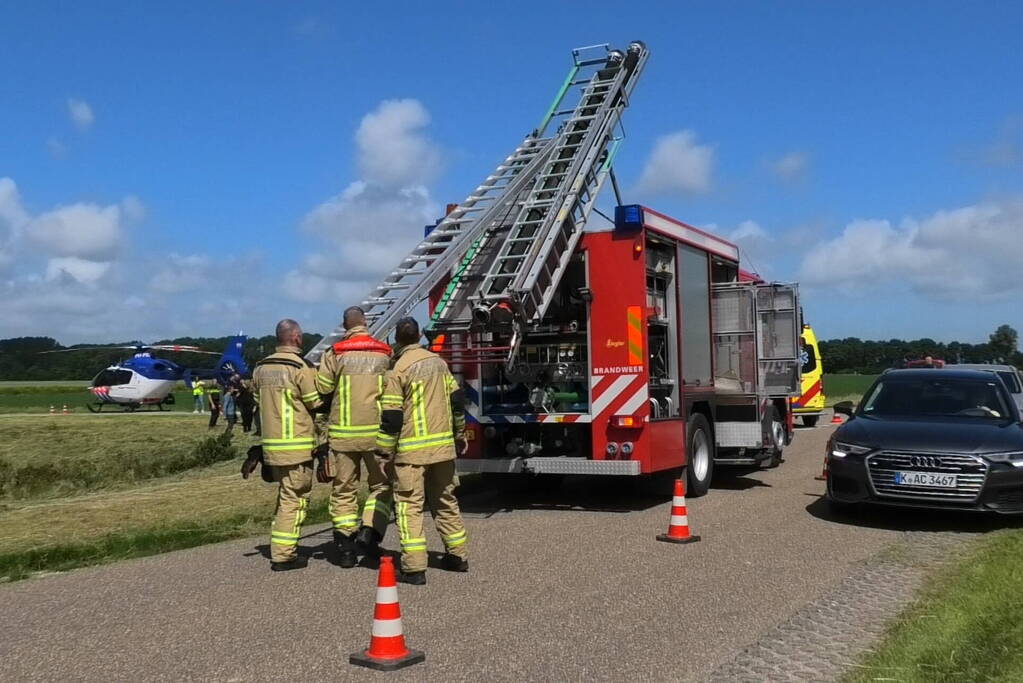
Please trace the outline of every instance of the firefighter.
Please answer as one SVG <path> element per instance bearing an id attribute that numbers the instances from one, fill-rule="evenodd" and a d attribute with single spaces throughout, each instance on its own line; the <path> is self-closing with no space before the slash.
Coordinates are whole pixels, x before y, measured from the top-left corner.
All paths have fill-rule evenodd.
<path id="1" fill-rule="evenodd" d="M 316 377 L 317 389 L 321 394 L 333 394 L 328 431 L 335 472 L 329 506 L 333 527 L 334 541 L 338 548 L 338 564 L 344 568 L 355 567 L 359 554 L 377 555 L 391 515 L 392 495 L 390 479 L 394 476 L 391 464 L 375 454 L 375 442 L 380 419 L 379 401 L 392 350 L 389 345 L 370 336 L 363 309 L 351 306 L 344 312 L 342 322 L 345 332 L 343 338 L 322 355 Z M 368 494 L 360 519 L 357 496 L 363 464 L 367 471 Z"/>
<path id="2" fill-rule="evenodd" d="M 413 318 L 402 318 L 396 326 L 397 350 L 392 368 L 387 375 L 381 400 L 381 422 L 376 441 L 379 454 L 394 458 L 396 515 L 402 553 L 400 581 L 419 586 L 426 583 L 427 551 L 423 528 L 424 501 L 431 508 L 437 530 L 445 545 L 444 568 L 453 571 L 468 572 L 466 532 L 454 491 L 457 485 L 454 458 L 465 450 L 463 394 L 442 359 L 419 345 L 421 335 L 418 323 Z"/>
<path id="3" fill-rule="evenodd" d="M 253 376 L 253 394 L 259 407 L 262 429 L 262 449 L 265 462 L 272 467 L 273 478 L 279 485 L 277 504 L 271 531 L 271 569 L 276 572 L 306 567 L 307 559 L 298 555 L 297 547 L 313 484 L 313 451 L 315 447 L 313 412 L 323 404 L 316 387 L 315 369 L 301 354 L 302 332 L 298 322 L 285 318 L 276 325 L 277 346 L 274 353 L 257 363 Z"/>

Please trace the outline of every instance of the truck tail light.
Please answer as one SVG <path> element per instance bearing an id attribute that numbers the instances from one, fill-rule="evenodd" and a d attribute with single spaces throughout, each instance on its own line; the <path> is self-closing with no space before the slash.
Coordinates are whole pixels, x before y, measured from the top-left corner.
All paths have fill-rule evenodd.
<path id="1" fill-rule="evenodd" d="M 619 428 L 638 428 L 642 426 L 643 422 L 641 418 L 633 415 L 617 415 L 612 417 L 612 425 Z"/>

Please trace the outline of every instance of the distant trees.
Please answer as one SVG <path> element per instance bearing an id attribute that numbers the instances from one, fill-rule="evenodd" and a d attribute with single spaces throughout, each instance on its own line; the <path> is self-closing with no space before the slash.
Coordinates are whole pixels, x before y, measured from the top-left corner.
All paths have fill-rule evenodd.
<path id="1" fill-rule="evenodd" d="M 41 353 L 90 346 L 109 346 L 113 345 L 79 345 L 64 347 L 51 337 L 22 337 L 0 340 L 0 381 L 20 380 L 25 381 L 62 381 L 89 380 L 106 367 L 131 356 L 132 351 L 121 349 L 105 349 L 85 350 L 73 353 Z M 169 344 L 192 345 L 208 351 L 223 352 L 230 337 L 212 338 L 181 337 L 174 339 L 154 341 L 153 344 Z M 243 356 L 250 365 L 273 351 L 276 343 L 273 335 L 247 340 L 243 349 Z M 157 352 L 153 355 L 165 357 L 180 365 L 197 368 L 211 367 L 215 359 L 211 356 L 192 353 L 165 353 Z M 306 333 L 304 337 L 304 348 L 311 348 L 322 336 Z M 117 342 L 118 346 L 129 345 L 135 342 Z"/>
<path id="2" fill-rule="evenodd" d="M 989 340 L 989 345 L 993 353 L 997 354 L 1000 358 L 1007 359 L 1011 358 L 1017 353 L 1018 335 L 1017 331 L 1006 323 L 997 328 L 995 332 L 990 335 Z"/>
<path id="3" fill-rule="evenodd" d="M 943 359 L 951 363 L 1005 363 L 1023 367 L 1023 355 L 1018 350 L 1018 335 L 1010 325 L 1003 325 L 990 335 L 988 343 L 972 344 L 955 341 L 948 343 L 938 342 L 929 338 L 911 340 L 865 341 L 855 337 L 828 340 L 820 342 L 820 349 L 826 373 L 840 373 L 875 374 L 889 368 L 898 366 L 902 361 L 922 358 L 929 355 L 937 359 Z"/>

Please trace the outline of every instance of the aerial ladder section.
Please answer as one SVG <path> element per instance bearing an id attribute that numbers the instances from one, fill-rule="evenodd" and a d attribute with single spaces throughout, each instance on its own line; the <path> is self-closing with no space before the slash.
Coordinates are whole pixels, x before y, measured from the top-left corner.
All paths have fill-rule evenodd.
<path id="1" fill-rule="evenodd" d="M 477 360 L 512 362 L 526 325 L 542 319 L 608 174 L 621 138 L 615 132 L 649 53 L 643 43 L 633 42 L 625 53 L 603 45 L 574 49 L 573 66 L 542 121 L 481 185 L 438 224 L 427 236 L 362 302 L 373 335 L 383 339 L 401 317 L 409 315 L 436 287 L 445 286 L 429 323 L 430 334 L 465 340 L 472 332 L 506 340 L 499 346 L 481 347 Z M 344 333 L 339 326 L 306 355 L 314 361 Z M 578 101 L 566 107 L 566 100 L 578 90 Z M 466 347 L 460 353 L 465 361 Z"/>

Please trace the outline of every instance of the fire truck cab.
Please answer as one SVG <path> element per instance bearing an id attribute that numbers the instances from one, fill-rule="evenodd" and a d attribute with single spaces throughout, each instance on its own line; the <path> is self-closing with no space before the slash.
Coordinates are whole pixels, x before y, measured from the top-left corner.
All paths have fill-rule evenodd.
<path id="1" fill-rule="evenodd" d="M 795 285 L 761 282 L 740 276 L 738 247 L 728 241 L 646 207 L 631 205 L 616 207 L 614 224 L 588 225 L 572 254 L 543 319 L 527 326 L 512 363 L 452 362 L 466 389 L 471 437 L 469 453 L 458 461 L 459 471 L 493 473 L 644 475 L 686 469 L 690 496 L 706 493 L 716 465 L 777 466 L 793 431 L 789 399 L 800 389 L 798 295 Z M 492 336 L 476 343 L 499 343 Z"/>

